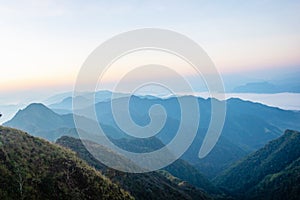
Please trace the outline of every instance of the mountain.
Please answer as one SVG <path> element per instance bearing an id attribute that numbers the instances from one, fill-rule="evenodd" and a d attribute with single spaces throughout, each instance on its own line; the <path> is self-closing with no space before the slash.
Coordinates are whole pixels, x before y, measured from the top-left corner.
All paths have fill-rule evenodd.
<path id="1" fill-rule="evenodd" d="M 106 90 L 101 90 L 99 91 L 94 92 L 96 93 L 86 92 L 82 93 L 82 94 L 75 97 L 72 97 L 72 93 L 71 92 L 67 93 L 64 93 L 60 95 L 56 95 L 48 99 L 52 100 L 52 101 L 46 101 L 49 104 L 46 104 L 46 105 L 54 111 L 60 114 L 67 114 L 72 113 L 73 102 L 73 98 L 75 98 L 78 105 L 79 104 L 85 105 L 91 101 L 89 100 L 94 100 L 96 104 L 97 103 L 102 102 L 109 101 L 113 98 L 120 98 L 129 95 L 125 93 L 119 93 L 113 92 Z M 53 102 L 54 98 L 55 99 L 58 101 Z M 49 102 L 52 102 L 50 105 Z"/>
<path id="2" fill-rule="evenodd" d="M 105 177 L 99 172 L 87 165 L 84 161 L 80 159 L 71 151 L 54 144 L 52 144 L 42 139 L 36 138 L 16 129 L 7 128 L 0 126 L 0 199 L 117 199 L 134 199 L 129 194 Z"/>
<path id="3" fill-rule="evenodd" d="M 34 136 L 41 137 L 50 141 L 54 141 L 60 137 L 64 135 L 68 135 L 74 137 L 79 137 L 74 123 L 73 114 L 60 115 L 56 113 L 44 105 L 39 103 L 34 103 L 27 106 L 24 110 L 19 110 L 13 118 L 9 121 L 3 124 L 5 126 L 22 130 L 27 132 Z M 92 127 L 96 124 L 92 121 L 83 117 L 80 118 L 83 120 L 85 120 L 86 124 Z"/>
<path id="4" fill-rule="evenodd" d="M 72 93 L 72 91 L 69 91 L 67 92 L 56 94 L 47 98 L 43 101 L 46 105 L 49 105 L 54 104 L 61 101 L 66 98 L 72 96 L 73 91 Z"/>
<path id="5" fill-rule="evenodd" d="M 210 153 L 205 157 L 200 160 L 198 156 L 199 148 L 202 144 L 203 139 L 202 135 L 206 132 L 200 130 L 200 134 L 198 134 L 190 147 L 184 154 L 182 157 L 183 160 L 188 161 L 192 165 L 200 172 L 210 179 L 212 179 L 224 170 L 228 168 L 231 164 L 235 162 L 249 154 L 251 152 L 245 150 L 231 142 L 222 135 Z"/>
<path id="6" fill-rule="evenodd" d="M 224 127 L 218 143 L 206 158 L 202 159 L 198 159 L 198 153 L 203 141 L 206 131 L 209 126 L 211 115 L 211 101 L 218 101 L 214 99 L 207 99 L 197 98 L 199 105 L 201 118 L 199 123 L 199 127 L 197 135 L 194 141 L 182 158 L 195 166 L 201 173 L 207 175 L 210 179 L 216 176 L 227 167 L 234 162 L 240 159 L 247 154 L 256 150 L 262 147 L 268 142 L 280 136 L 283 130 L 290 128 L 300 130 L 300 112 L 289 111 L 267 106 L 262 104 L 245 101 L 238 99 L 230 99 L 226 101 L 227 105 L 227 112 Z M 164 126 L 156 136 L 159 139 L 166 145 L 174 138 L 180 124 L 181 117 L 178 99 L 183 98 L 195 98 L 197 97 L 185 96 L 176 98 L 160 99 L 142 99 L 139 97 L 133 96 L 130 100 L 129 109 L 133 121 L 140 126 L 145 126 L 150 122 L 150 118 L 148 114 L 149 108 L 154 105 L 158 104 L 163 106 L 168 117 Z M 98 119 L 104 124 L 108 124 L 118 130 L 118 126 L 114 120 L 110 106 L 112 102 L 102 102 L 95 105 Z M 125 99 L 120 98 L 113 101 L 121 105 L 125 105 Z M 187 121 L 194 124 L 194 119 L 188 117 Z M 119 130 L 120 137 L 127 134 Z M 126 110 L 119 110 L 119 114 L 126 113 Z M 220 153 L 225 156 L 220 157 Z M 187 128 L 191 125 L 186 124 Z"/>
<path id="7" fill-rule="evenodd" d="M 144 173 L 140 174 L 132 173 L 126 173 L 115 170 L 107 167 L 96 159 L 87 150 L 80 140 L 70 137 L 64 136 L 58 139 L 56 143 L 62 146 L 69 148 L 77 153 L 77 155 L 88 163 L 93 167 L 98 170 L 99 170 L 108 177 L 115 183 L 119 185 L 123 188 L 127 190 L 137 199 L 210 199 L 209 195 L 203 191 L 193 186 L 188 183 L 176 178 L 176 181 L 172 181 L 172 178 L 167 178 L 160 173 L 156 172 Z M 129 161 L 119 155 L 114 153 L 110 150 L 106 149 L 100 145 L 95 143 L 89 142 L 98 153 L 102 157 L 113 157 L 116 164 L 121 164 L 125 162 L 128 164 Z"/>
<path id="8" fill-rule="evenodd" d="M 299 76 L 300 72 L 299 70 L 292 74 L 287 74 L 280 77 L 274 78 L 272 80 L 255 82 L 249 82 L 245 84 L 235 87 L 232 91 L 232 92 L 241 93 L 287 93 L 285 92 L 294 93 L 300 93 L 300 89 L 299 87 L 300 83 Z"/>
<path id="9" fill-rule="evenodd" d="M 281 88 L 271 83 L 267 82 L 253 82 L 251 83 L 247 83 L 244 85 L 239 86 L 233 89 L 232 92 L 237 93 L 274 93 L 287 92 L 287 91 L 279 89 Z M 292 92 L 291 90 L 290 92 Z"/>
<path id="10" fill-rule="evenodd" d="M 17 128 L 30 133 L 31 135 L 42 137 L 51 141 L 54 139 L 52 135 L 48 135 L 47 132 L 59 129 L 60 128 L 69 128 L 74 127 L 73 117 L 71 114 L 67 115 L 60 115 L 54 112 L 50 109 L 42 104 L 38 103 L 34 103 L 27 106 L 24 110 L 19 110 L 13 118 L 9 121 L 3 124 L 3 125 L 8 127 Z"/>
<path id="11" fill-rule="evenodd" d="M 280 171 L 280 172 L 268 175 L 248 193 L 252 194 L 251 198 L 256 199 L 299 199 L 300 195 L 300 187 L 299 189 L 300 181 L 300 172 L 299 174 L 300 168 L 300 158 L 297 159 L 297 160 L 293 162 L 283 170 Z"/>
<path id="12" fill-rule="evenodd" d="M 218 194 L 219 192 L 217 188 L 203 175 L 194 167 L 190 164 L 182 159 L 178 159 L 167 167 L 163 168 L 163 170 L 168 171 L 172 175 L 182 180 L 186 181 L 195 186 L 201 188 L 206 191 L 212 194 Z M 139 139 L 118 139 L 112 140 L 115 144 L 119 146 L 119 147 L 128 151 L 139 153 L 151 152 L 158 149 L 162 148 L 164 145 L 160 140 L 155 137 Z"/>
<path id="13" fill-rule="evenodd" d="M 165 171 L 169 172 L 171 175 L 189 183 L 197 187 L 202 189 L 210 194 L 215 195 L 220 195 L 221 191 L 216 187 L 202 174 L 192 165 L 186 161 L 182 160 L 183 159 L 178 159 L 173 163 L 162 169 Z"/>
<path id="14" fill-rule="evenodd" d="M 238 118 L 242 116 L 250 116 L 258 120 L 262 120 L 272 126 L 278 128 L 276 135 L 280 135 L 287 129 L 300 130 L 300 124 L 298 123 L 300 119 L 300 112 L 288 110 L 284 110 L 279 108 L 267 106 L 260 103 L 255 103 L 248 101 L 244 101 L 240 99 L 236 98 L 232 98 L 227 101 L 227 115 L 230 114 L 235 117 L 234 121 L 238 122 Z M 273 132 L 269 127 L 265 127 L 265 132 L 267 135 Z M 246 131 L 253 127 L 253 124 L 252 124 L 245 127 Z M 253 134 L 257 134 L 259 137 L 259 134 L 264 135 L 264 134 L 253 132 Z M 256 125 L 257 127 L 261 127 L 260 125 Z M 279 130 L 282 133 L 278 133 Z M 245 119 L 244 122 L 248 120 Z M 273 138 L 274 140 L 274 135 Z"/>
<path id="15" fill-rule="evenodd" d="M 216 178 L 214 182 L 225 191 L 226 191 L 240 199 L 299 199 L 300 195 L 300 133 L 296 131 L 287 130 L 282 136 L 277 139 L 272 141 L 259 150 L 251 154 L 244 159 L 238 162 L 230 168 L 224 171 L 223 174 Z"/>
<path id="16" fill-rule="evenodd" d="M 225 124 L 225 128 L 227 124 L 227 130 L 223 131 L 222 135 L 226 136 L 229 140 L 233 140 L 232 133 L 241 135 L 244 137 L 249 137 L 250 141 L 246 138 L 242 141 L 236 141 L 242 145 L 248 146 L 249 149 L 256 149 L 262 146 L 268 141 L 277 137 L 287 128 L 300 129 L 300 125 L 297 123 L 300 118 L 300 113 L 278 109 L 261 104 L 245 101 L 238 99 L 229 99 L 227 102 L 227 113 Z M 150 122 L 150 118 L 148 112 L 151 106 L 158 104 L 164 106 L 167 116 L 166 123 L 164 127 L 158 135 L 158 136 L 164 143 L 168 143 L 174 136 L 180 124 L 181 116 L 179 101 L 190 98 L 196 98 L 199 105 L 201 118 L 198 126 L 203 129 L 207 129 L 209 125 L 211 116 L 211 101 L 218 101 L 214 99 L 204 99 L 190 96 L 186 96 L 175 98 L 174 97 L 166 99 L 144 99 L 134 96 L 130 100 L 129 109 L 132 119 L 135 123 L 141 126 L 145 126 Z M 103 123 L 117 128 L 118 127 L 114 119 L 111 108 L 111 102 L 101 102 L 96 104 L 96 111 L 98 119 Z M 115 104 L 126 105 L 126 99 L 120 98 L 119 99 L 113 100 Z M 259 123 L 259 126 L 248 125 L 244 122 L 248 122 L 252 120 L 256 120 L 255 123 Z M 256 144 L 252 144 L 249 142 L 256 142 L 252 140 L 262 141 L 261 146 L 257 147 Z M 119 110 L 120 115 L 124 115 L 126 118 L 127 111 L 124 106 L 124 110 Z M 243 125 L 247 129 L 249 133 L 243 133 Z M 188 118 L 189 123 L 194 123 L 194 119 Z M 85 114 L 85 112 L 83 111 L 79 113 Z M 268 117 L 271 113 L 273 116 Z M 252 129 L 260 129 L 259 131 Z"/>
<path id="17" fill-rule="evenodd" d="M 237 93 L 264 93 L 268 94 L 281 93 L 287 93 L 285 92 L 294 93 L 300 93 L 299 84 L 299 82 L 288 84 L 279 85 L 275 83 L 272 83 L 264 81 L 265 82 L 257 82 L 247 83 L 247 84 L 236 87 L 232 90 L 232 92 Z"/>
<path id="18" fill-rule="evenodd" d="M 73 98 L 71 97 L 66 97 L 66 98 L 59 102 L 58 103 L 50 104 L 49 107 L 50 108 L 54 111 L 59 114 L 68 114 L 72 113 L 73 105 L 72 106 Z M 77 96 L 76 99 L 76 101 L 82 103 L 80 104 L 84 105 L 89 102 L 89 101 L 90 100 L 83 96 Z"/>
<path id="19" fill-rule="evenodd" d="M 270 141 L 280 136 L 285 129 L 289 129 L 300 130 L 300 113 L 267 106 L 262 104 L 245 101 L 239 99 L 233 98 L 226 101 L 227 107 L 226 117 L 224 127 L 220 138 L 213 150 L 203 159 L 198 159 L 198 153 L 210 122 L 211 114 L 211 101 L 218 101 L 214 99 L 204 99 L 191 96 L 173 97 L 165 99 L 155 98 L 144 98 L 137 96 L 132 96 L 129 105 L 130 113 L 133 121 L 140 126 L 145 126 L 151 121 L 148 112 L 151 107 L 156 104 L 162 105 L 165 109 L 167 115 L 166 122 L 163 127 L 156 136 L 163 144 L 168 144 L 174 137 L 179 127 L 181 119 L 180 105 L 178 101 L 182 98 L 197 98 L 200 110 L 200 115 L 199 128 L 195 139 L 191 146 L 183 156 L 182 159 L 193 165 L 199 171 L 211 179 L 215 177 L 226 168 L 230 165 L 243 157 L 247 154 L 260 148 Z M 54 141 L 61 136 L 66 135 L 77 137 L 77 132 L 74 128 L 73 116 L 70 114 L 64 115 L 60 115 L 54 112 L 42 104 L 31 104 L 26 108 L 18 112 L 13 119 L 3 125 L 18 128 L 27 131 L 36 136 L 42 137 L 50 141 Z M 108 136 L 115 139 L 127 138 L 133 139 L 119 128 L 114 119 L 111 108 L 111 101 L 100 102 L 95 105 L 96 113 L 103 129 Z M 122 97 L 112 100 L 121 105 L 125 105 L 125 99 Z M 190 123 L 194 123 L 194 119 L 188 117 L 186 127 L 190 127 Z M 80 113 L 86 117 L 86 123 L 92 123 L 87 119 L 89 115 L 85 113 L 83 109 Z M 122 115 L 127 113 L 124 106 L 118 112 Z"/>

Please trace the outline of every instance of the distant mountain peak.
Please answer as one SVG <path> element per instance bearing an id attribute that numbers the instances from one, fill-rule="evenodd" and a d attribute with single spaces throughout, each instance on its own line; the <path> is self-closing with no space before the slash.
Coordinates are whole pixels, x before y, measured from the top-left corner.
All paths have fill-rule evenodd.
<path id="1" fill-rule="evenodd" d="M 42 109 L 47 110 L 52 112 L 52 110 L 48 108 L 48 107 L 41 103 L 31 103 L 33 104 L 29 104 L 25 109 L 22 110 L 29 110 Z"/>
<path id="2" fill-rule="evenodd" d="M 49 115 L 52 116 L 57 116 L 58 114 L 53 111 L 49 108 L 43 104 L 41 103 L 32 103 L 23 109 L 19 110 L 16 114 L 13 119 L 21 117 L 22 118 L 28 116 L 26 115 L 31 115 L 27 117 L 32 117 L 32 114 L 36 116 L 39 115 L 39 117 L 49 117 Z"/>
<path id="3" fill-rule="evenodd" d="M 21 110 L 19 110 L 13 118 L 4 124 L 6 126 L 14 128 L 18 128 L 22 130 L 30 133 L 34 135 L 44 130 L 48 130 L 48 131 L 57 129 L 63 127 L 73 127 L 74 125 L 69 121 L 71 121 L 69 116 L 62 116 L 56 113 L 44 105 L 40 103 L 32 103 L 25 108 Z"/>

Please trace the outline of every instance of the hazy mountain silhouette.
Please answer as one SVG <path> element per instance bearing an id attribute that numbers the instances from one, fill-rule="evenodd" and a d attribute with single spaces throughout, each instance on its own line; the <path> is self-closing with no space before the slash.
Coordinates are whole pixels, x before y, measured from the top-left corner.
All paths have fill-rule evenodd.
<path id="1" fill-rule="evenodd" d="M 259 81 L 247 81 L 246 83 L 237 85 L 233 88 L 232 92 L 243 93 L 281 93 L 285 92 L 298 93 L 300 92 L 300 86 L 299 88 L 300 82 L 299 77 L 300 73 L 298 69 L 297 71 L 296 71 L 292 73 L 288 73 L 286 72 L 282 73 L 276 77 L 270 78 L 269 80 Z M 269 71 L 266 72 L 269 73 Z"/>
<path id="2" fill-rule="evenodd" d="M 243 101 L 239 99 L 229 99 L 227 102 L 227 114 L 225 123 L 221 138 L 211 153 L 204 159 L 198 159 L 198 153 L 210 121 L 210 117 L 211 99 L 207 99 L 197 98 L 199 105 L 201 118 L 199 124 L 199 129 L 195 140 L 190 148 L 182 158 L 193 164 L 204 174 L 212 178 L 233 162 L 241 158 L 251 151 L 254 151 L 263 146 L 269 141 L 278 137 L 282 134 L 282 131 L 288 128 L 293 128 L 299 131 L 300 127 L 298 122 L 300 119 L 300 114 L 297 112 L 283 110 L 247 101 Z M 132 119 L 140 126 L 147 125 L 150 121 L 148 110 L 152 105 L 159 104 L 163 106 L 168 116 L 165 125 L 156 137 L 166 144 L 174 137 L 178 129 L 180 122 L 180 109 L 177 98 L 161 99 L 144 99 L 134 96 L 130 102 L 130 111 Z M 109 124 L 120 132 L 120 137 L 126 134 L 120 130 L 114 121 L 110 107 L 110 102 L 103 102 L 96 104 L 96 108 L 98 119 L 105 124 Z M 121 104 L 125 104 L 125 99 L 120 98 L 116 100 Z M 194 121 L 192 118 L 187 120 L 193 123 Z M 182 98 L 196 98 L 194 97 L 179 97 Z M 120 112 L 126 112 L 126 110 L 120 110 Z M 223 156 L 218 156 L 221 152 Z"/>
<path id="3" fill-rule="evenodd" d="M 62 128 L 70 128 L 74 127 L 74 123 L 72 114 L 64 115 L 60 115 L 54 112 L 50 109 L 42 104 L 33 103 L 35 104 L 31 104 L 24 109 L 18 111 L 14 117 L 9 121 L 3 124 L 13 128 L 17 128 L 30 133 L 31 135 L 42 137 L 51 141 L 56 138 L 51 135 L 45 134 L 50 131 L 55 130 Z"/>
<path id="4" fill-rule="evenodd" d="M 210 178 L 213 178 L 232 163 L 240 159 L 248 153 L 256 150 L 264 145 L 271 140 L 280 136 L 283 130 L 290 128 L 291 129 L 300 130 L 300 113 L 292 111 L 283 110 L 247 101 L 243 101 L 239 99 L 231 99 L 227 100 L 227 114 L 223 131 L 219 141 L 210 154 L 203 159 L 198 159 L 198 153 L 210 121 L 210 116 L 211 100 L 218 101 L 213 99 L 207 99 L 197 98 L 200 110 L 200 119 L 198 132 L 196 138 L 191 146 L 182 158 L 195 166 L 201 172 Z M 26 108 L 18 112 L 13 119 L 3 125 L 18 128 L 40 137 L 53 141 L 64 135 L 68 135 L 73 137 L 77 137 L 77 131 L 68 129 L 74 127 L 73 118 L 71 114 L 65 115 L 60 115 L 52 111 L 42 104 L 31 104 Z M 148 113 L 149 109 L 152 105 L 159 104 L 163 106 L 167 114 L 166 124 L 156 136 L 159 139 L 166 145 L 174 137 L 178 129 L 180 122 L 180 107 L 177 98 L 162 99 L 158 98 L 142 98 L 137 96 L 133 96 L 130 101 L 129 107 L 131 116 L 135 123 L 141 126 L 147 125 L 150 121 Z M 126 133 L 119 129 L 113 118 L 110 101 L 96 103 L 96 114 L 108 136 L 115 139 L 126 138 L 132 139 Z M 113 100 L 121 104 L 125 102 L 125 98 L 120 98 Z M 122 114 L 127 112 L 126 108 L 118 111 Z M 189 97 L 178 97 L 181 98 L 196 98 L 189 95 Z M 195 122 L 192 118 L 187 121 Z M 89 123 L 88 119 L 85 120 Z"/>
<path id="5" fill-rule="evenodd" d="M 82 95 L 75 97 L 77 102 L 79 102 L 79 104 L 85 105 L 91 101 L 89 100 L 93 100 L 96 103 L 102 102 L 109 101 L 114 97 L 114 98 L 118 98 L 126 96 L 128 96 L 128 94 L 124 93 L 114 93 L 110 91 L 106 90 L 101 90 L 94 93 L 88 92 L 82 93 Z M 49 104 L 47 104 L 49 108 L 56 112 L 60 114 L 67 114 L 72 113 L 73 106 L 72 104 L 73 102 L 72 93 L 64 93 L 61 95 L 57 95 L 49 99 L 56 99 L 56 102 L 46 100 L 46 102 L 53 102 Z"/>
<path id="6" fill-rule="evenodd" d="M 299 76 L 299 72 L 294 73 L 296 74 L 291 75 L 287 78 L 281 79 L 275 79 L 270 81 L 252 82 L 247 83 L 243 85 L 238 86 L 233 89 L 232 92 L 243 93 L 282 93 L 286 92 L 295 93 L 300 93 L 300 86 L 299 88 L 300 83 Z"/>

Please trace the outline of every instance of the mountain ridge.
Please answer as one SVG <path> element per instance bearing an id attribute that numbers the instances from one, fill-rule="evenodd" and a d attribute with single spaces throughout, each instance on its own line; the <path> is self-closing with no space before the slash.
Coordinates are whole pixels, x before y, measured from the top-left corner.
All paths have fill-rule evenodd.
<path id="1" fill-rule="evenodd" d="M 296 169 L 300 169 L 300 150 L 299 146 L 300 142 L 300 132 L 291 130 L 286 130 L 282 136 L 268 143 L 262 148 L 239 161 L 223 172 L 223 174 L 217 177 L 214 181 L 215 184 L 232 194 L 234 194 L 238 197 L 252 199 L 258 198 L 260 199 L 271 198 L 270 196 L 278 187 L 268 188 L 268 184 L 279 185 L 273 180 L 279 181 L 278 175 L 283 174 L 289 174 L 289 170 L 295 170 L 294 176 L 300 177 L 300 171 Z M 287 176 L 284 180 L 291 186 L 298 186 L 296 191 L 300 191 L 299 183 L 300 179 L 291 179 Z M 285 198 L 288 193 L 293 191 L 288 188 L 287 191 L 281 190 L 281 193 L 277 193 L 277 198 Z M 294 192 L 289 199 L 295 199 L 299 193 L 298 194 Z M 263 186 L 272 191 L 268 193 L 264 190 L 260 190 Z"/>
<path id="2" fill-rule="evenodd" d="M 106 166 L 96 159 L 90 154 L 82 143 L 82 141 L 68 136 L 64 136 L 59 138 L 56 143 L 60 145 L 70 149 L 77 153 L 78 156 L 83 159 L 93 167 L 100 171 L 116 183 L 120 185 L 127 190 L 137 199 L 194 199 L 211 199 L 203 190 L 200 190 L 191 185 L 187 183 L 183 185 L 183 181 L 181 180 L 177 183 L 170 181 L 164 176 L 157 172 L 141 173 L 141 174 L 121 172 L 113 169 Z M 107 155 L 111 158 L 113 157 L 114 163 L 122 164 L 122 162 L 126 162 L 128 166 L 128 164 L 126 160 L 120 156 L 116 155 L 110 150 L 106 151 L 99 145 L 93 142 L 93 149 L 100 149 L 96 151 L 104 160 Z"/>
<path id="3" fill-rule="evenodd" d="M 211 179 L 217 176 L 223 170 L 231 164 L 247 154 L 260 148 L 270 141 L 280 136 L 283 130 L 289 128 L 299 130 L 300 126 L 298 122 L 300 119 L 300 112 L 288 111 L 238 99 L 230 99 L 226 101 L 227 105 L 227 114 L 223 130 L 220 139 L 210 154 L 204 159 L 199 159 L 197 154 L 202 143 L 205 134 L 211 119 L 211 115 L 210 111 L 211 105 L 210 99 L 197 98 L 200 108 L 200 116 L 199 127 L 196 138 L 182 158 L 186 161 L 193 165 L 203 174 L 205 174 Z M 77 131 L 72 130 L 75 126 L 72 115 L 59 115 L 49 111 L 50 118 L 46 112 L 42 115 L 32 112 L 28 112 L 24 108 L 23 112 L 25 116 L 19 117 L 20 112 L 11 120 L 3 125 L 22 129 L 34 135 L 53 141 L 64 135 L 68 135 L 74 137 L 78 137 Z M 178 129 L 180 122 L 180 108 L 178 104 L 178 99 L 174 97 L 167 99 L 145 99 L 135 96 L 129 105 L 132 119 L 135 123 L 141 126 L 146 126 L 150 121 L 148 110 L 152 105 L 161 104 L 166 110 L 168 116 L 165 124 L 156 137 L 162 141 L 164 145 L 168 144 L 174 137 Z M 132 138 L 119 128 L 115 122 L 112 114 L 110 102 L 102 102 L 95 105 L 97 116 L 101 123 L 101 127 L 109 137 L 117 139 L 126 138 Z M 86 123 L 90 123 L 89 127 L 98 126 L 97 123 L 85 118 Z M 113 100 L 122 103 L 123 97 Z M 96 129 L 90 128 L 91 133 Z M 221 151 L 222 159 L 218 156 Z M 192 96 L 184 98 L 196 98 Z M 34 104 L 33 107 L 40 107 Z M 186 121 L 193 121 L 193 118 Z M 119 111 L 124 113 L 124 110 Z"/>
<path id="4" fill-rule="evenodd" d="M 89 166 L 82 160 L 76 157 L 75 153 L 67 149 L 48 142 L 43 139 L 37 138 L 19 130 L 0 126 L 0 198 L 3 199 L 113 199 L 117 200 L 126 199 L 134 199 L 130 194 L 109 180 L 100 173 Z"/>

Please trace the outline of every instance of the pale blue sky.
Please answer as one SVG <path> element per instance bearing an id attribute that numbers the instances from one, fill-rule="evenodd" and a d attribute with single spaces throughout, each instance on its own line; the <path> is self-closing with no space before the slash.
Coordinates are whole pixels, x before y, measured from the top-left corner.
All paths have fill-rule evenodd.
<path id="1" fill-rule="evenodd" d="M 39 90 L 43 87 L 53 91 L 67 90 L 72 88 L 78 70 L 91 51 L 107 39 L 122 32 L 140 28 L 150 27 L 170 29 L 186 35 L 197 42 L 204 48 L 215 63 L 219 71 L 225 74 L 253 71 L 269 68 L 299 68 L 300 60 L 300 1 L 199 1 L 139 1 L 135 0 L 123 1 L 75 1 L 34 0 L 30 1 L 0 1 L 0 47 L 1 59 L 0 90 L 4 92 L 31 89 Z"/>

